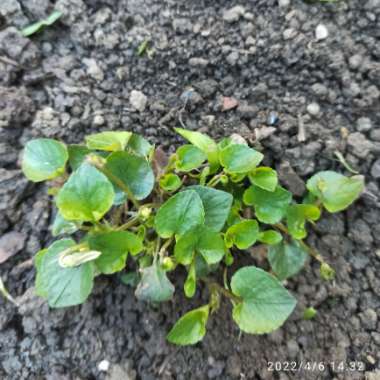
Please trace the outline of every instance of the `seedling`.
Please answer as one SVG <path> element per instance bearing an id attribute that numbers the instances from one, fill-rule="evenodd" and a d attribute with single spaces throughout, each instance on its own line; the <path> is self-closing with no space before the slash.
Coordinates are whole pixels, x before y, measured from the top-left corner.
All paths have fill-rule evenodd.
<path id="1" fill-rule="evenodd" d="M 24 37 L 28 37 L 40 31 L 46 27 L 51 25 L 55 23 L 62 15 L 62 14 L 59 10 L 54 10 L 48 17 L 42 20 L 32 24 L 22 29 L 21 32 Z"/>
<path id="2" fill-rule="evenodd" d="M 261 165 L 263 154 L 248 146 L 227 138 L 217 142 L 203 134 L 182 129 L 175 130 L 191 143 L 182 146 L 166 160 L 141 136 L 125 131 L 104 132 L 87 136 L 84 145 L 66 145 L 56 140 L 41 138 L 28 142 L 24 150 L 22 168 L 26 176 L 33 182 L 50 181 L 49 194 L 53 195 L 57 211 L 52 230 L 54 236 L 62 236 L 47 248 L 38 252 L 35 258 L 37 294 L 47 299 L 49 305 L 54 308 L 83 304 L 92 291 L 94 280 L 97 276 L 120 273 L 121 281 L 131 286 L 137 286 L 135 294 L 141 300 L 156 303 L 171 300 L 175 291 L 172 272 L 181 271 L 186 273 L 183 289 L 187 298 L 195 297 L 201 281 L 208 287 L 210 299 L 208 303 L 183 315 L 169 333 L 167 339 L 178 345 L 195 344 L 204 337 L 209 316 L 218 309 L 223 296 L 232 302 L 232 317 L 242 331 L 255 334 L 268 333 L 280 327 L 295 308 L 296 300 L 281 282 L 299 273 L 310 255 L 320 262 L 323 279 L 333 279 L 334 271 L 317 251 L 303 242 L 307 235 L 306 225 L 318 221 L 324 208 L 333 213 L 343 210 L 358 198 L 364 187 L 362 176 L 347 177 L 332 171 L 319 172 L 307 181 L 308 195 L 302 200 L 295 200 L 290 192 L 279 184 L 276 170 Z M 238 268 L 239 256 L 247 256 L 246 250 L 258 243 L 265 245 L 271 273 L 252 264 Z M 234 260 L 238 269 L 231 275 Z M 223 286 L 216 280 L 223 276 Z"/>

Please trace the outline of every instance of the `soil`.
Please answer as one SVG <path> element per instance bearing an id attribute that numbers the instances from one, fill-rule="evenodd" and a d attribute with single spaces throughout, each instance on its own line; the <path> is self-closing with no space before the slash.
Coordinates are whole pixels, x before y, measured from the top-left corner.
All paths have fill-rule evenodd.
<path id="1" fill-rule="evenodd" d="M 1 0 L 0 12 L 0 234 L 8 236 L 0 241 L 15 254 L 0 265 L 0 276 L 21 307 L 0 299 L 0 379 L 23 379 L 282 379 L 380 379 L 380 215 L 379 209 L 380 143 L 380 0 L 342 1 L 334 3 L 308 3 L 298 0 L 217 1 L 213 0 L 102 0 Z M 325 216 L 308 239 L 337 271 L 335 282 L 324 282 L 318 276 L 318 263 L 311 261 L 287 286 L 298 299 L 297 310 L 280 330 L 265 336 L 241 335 L 230 317 L 231 306 L 225 301 L 219 313 L 211 318 L 205 339 L 194 347 L 178 348 L 165 342 L 165 334 L 177 318 L 207 297 L 207 289 L 200 288 L 194 300 L 188 301 L 178 290 L 173 301 L 154 308 L 136 300 L 132 289 L 121 283 L 117 276 L 98 279 L 94 293 L 84 305 L 64 310 L 49 310 L 45 302 L 34 295 L 34 270 L 30 259 L 39 249 L 53 241 L 48 228 L 52 219 L 52 206 L 44 185 L 32 185 L 20 173 L 19 154 L 25 141 L 38 136 L 56 137 L 71 143 L 81 141 L 85 133 L 114 129 L 133 130 L 166 149 L 173 150 L 180 139 L 172 131 L 182 123 L 189 129 L 200 130 L 217 137 L 238 133 L 259 144 L 266 155 L 266 163 L 277 167 L 286 186 L 302 193 L 303 181 L 315 171 L 326 169 L 346 171 L 333 153 L 338 149 L 350 165 L 366 177 L 366 193 L 349 211 L 336 215 Z M 18 29 L 48 14 L 55 7 L 64 13 L 60 21 L 31 38 L 23 38 Z M 324 364 L 324 371 L 313 368 L 295 373 L 285 370 L 286 362 Z M 302 320 L 303 310 L 310 305 L 319 311 L 312 321 Z M 342 371 L 341 362 L 345 366 L 361 361 L 366 371 Z M 147 98 L 146 106 L 141 96 L 130 102 L 132 90 L 143 92 Z M 107 372 L 99 372 L 98 365 L 103 359 L 111 362 Z M 270 371 L 268 362 L 280 362 L 283 371 Z M 140 55 L 136 52 L 145 40 L 149 49 Z M 175 280 L 180 288 L 184 278 L 179 274 Z M 248 254 L 244 261 L 253 262 Z"/>

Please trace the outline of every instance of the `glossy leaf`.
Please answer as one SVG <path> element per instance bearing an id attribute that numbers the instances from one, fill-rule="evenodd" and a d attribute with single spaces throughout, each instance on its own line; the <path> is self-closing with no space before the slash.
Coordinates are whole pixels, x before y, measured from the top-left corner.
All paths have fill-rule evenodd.
<path id="1" fill-rule="evenodd" d="M 172 173 L 168 173 L 161 178 L 159 182 L 161 188 L 164 190 L 168 192 L 173 192 L 179 189 L 182 185 L 181 179 L 175 174 Z"/>
<path id="2" fill-rule="evenodd" d="M 188 265 L 193 261 L 195 253 L 199 253 L 205 260 L 209 264 L 218 263 L 223 257 L 225 252 L 225 248 L 223 240 L 219 234 L 208 227 L 203 225 L 199 225 L 189 230 L 178 239 L 174 250 L 175 256 L 178 262 L 184 265 Z"/>
<path id="3" fill-rule="evenodd" d="M 257 334 L 261 334 L 268 333 L 275 330 L 281 326 L 289 316 L 295 308 L 296 302 L 294 298 L 282 285 L 277 279 L 263 270 L 253 266 L 249 266 L 240 269 L 234 274 L 231 280 L 231 288 L 233 293 L 237 296 L 241 298 L 241 302 L 236 302 L 233 308 L 233 318 L 241 330 L 248 333 Z"/>
<path id="4" fill-rule="evenodd" d="M 190 265 L 188 275 L 185 282 L 184 286 L 184 290 L 186 297 L 191 298 L 194 296 L 196 289 L 196 271 L 195 262 L 194 262 Z"/>
<path id="5" fill-rule="evenodd" d="M 77 170 L 83 162 L 88 154 L 92 153 L 92 151 L 86 147 L 86 146 L 73 144 L 68 146 L 69 162 L 70 166 L 73 171 Z"/>
<path id="6" fill-rule="evenodd" d="M 39 182 L 53 179 L 63 174 L 65 170 L 65 166 L 68 159 L 68 152 L 66 146 L 62 143 L 52 139 L 40 138 L 29 141 L 25 146 L 22 159 L 22 168 L 23 172 L 28 179 L 34 182 Z"/>
<path id="7" fill-rule="evenodd" d="M 269 167 L 258 167 L 250 173 L 249 174 L 248 176 L 252 184 L 257 186 L 265 190 L 270 191 L 274 191 L 276 188 L 278 183 L 278 179 L 276 171 Z"/>
<path id="8" fill-rule="evenodd" d="M 28 37 L 36 33 L 44 28 L 44 27 L 49 26 L 56 22 L 62 15 L 61 11 L 55 10 L 54 10 L 49 16 L 42 20 L 27 26 L 21 30 L 21 34 L 25 37 Z"/>
<path id="9" fill-rule="evenodd" d="M 135 294 L 138 299 L 143 301 L 154 302 L 162 302 L 167 301 L 171 299 L 174 293 L 175 289 L 173 285 L 166 276 L 166 272 L 156 263 L 154 262 L 152 266 L 141 269 L 141 280 L 136 289 Z"/>
<path id="10" fill-rule="evenodd" d="M 143 247 L 143 243 L 137 236 L 130 232 L 126 231 L 112 231 L 94 235 L 90 235 L 88 241 L 91 250 L 103 252 L 95 261 L 96 266 L 101 273 L 106 274 L 111 274 L 120 271 L 125 268 L 128 252 L 135 255 L 142 251 Z"/>
<path id="11" fill-rule="evenodd" d="M 302 248 L 298 242 L 293 241 L 289 243 L 283 242 L 277 245 L 273 245 L 269 247 L 268 255 L 268 259 L 270 264 L 273 271 L 280 280 L 286 279 L 298 273 L 303 267 L 308 256 L 307 252 Z"/>
<path id="12" fill-rule="evenodd" d="M 254 170 L 258 164 L 262 161 L 263 155 L 255 150 L 245 145 L 241 144 L 231 144 L 225 148 L 220 151 L 219 155 L 220 161 L 222 165 L 228 173 L 239 174 L 244 173 L 248 173 Z"/>
<path id="13" fill-rule="evenodd" d="M 71 234 L 77 231 L 79 229 L 78 228 L 77 224 L 73 223 L 72 221 L 68 221 L 64 219 L 60 213 L 58 212 L 55 217 L 52 227 L 52 236 L 56 236 L 64 234 Z"/>
<path id="14" fill-rule="evenodd" d="M 138 155 L 148 158 L 154 148 L 146 139 L 137 134 L 133 133 L 129 140 L 127 145 L 126 150 L 130 151 Z"/>
<path id="15" fill-rule="evenodd" d="M 87 147 L 92 150 L 100 150 L 113 152 L 118 151 L 123 151 L 127 145 L 130 138 L 131 138 L 132 134 L 131 132 L 121 131 L 107 131 L 98 133 L 86 136 L 85 139 Z"/>
<path id="16" fill-rule="evenodd" d="M 195 190 L 186 190 L 175 195 L 168 199 L 159 209 L 155 218 L 155 227 L 158 235 L 164 238 L 168 238 L 174 235 L 182 235 L 193 227 L 204 222 L 205 214 L 201 199 Z"/>
<path id="17" fill-rule="evenodd" d="M 282 236 L 279 232 L 272 230 L 267 230 L 259 233 L 258 240 L 259 241 L 262 243 L 270 245 L 274 245 L 280 243 L 282 240 Z"/>
<path id="18" fill-rule="evenodd" d="M 272 192 L 260 188 L 255 186 L 250 186 L 244 193 L 243 199 L 245 204 L 254 206 L 256 216 L 259 221 L 263 223 L 272 224 L 278 223 L 285 215 L 289 204 L 290 204 L 292 197 L 291 193 L 279 186 Z"/>
<path id="19" fill-rule="evenodd" d="M 64 219 L 68 220 L 89 221 L 99 221 L 111 207 L 114 199 L 114 192 L 113 187 L 109 180 L 100 172 L 91 165 L 84 163 L 73 173 L 61 189 L 56 198 L 56 203 L 59 210 Z"/>
<path id="20" fill-rule="evenodd" d="M 208 136 L 199 132 L 195 131 L 191 131 L 179 128 L 175 128 L 175 131 L 187 140 L 192 144 L 204 152 L 207 156 L 207 158 L 212 168 L 214 169 L 219 166 L 218 147 L 215 141 Z"/>
<path id="21" fill-rule="evenodd" d="M 242 249 L 247 249 L 255 243 L 258 238 L 259 234 L 259 228 L 258 224 L 256 220 L 244 220 L 237 223 L 228 228 L 226 235 L 226 239 L 231 241 L 232 245 L 228 244 L 226 246 L 230 248 L 234 244 L 237 248 Z"/>
<path id="22" fill-rule="evenodd" d="M 205 225 L 211 228 L 216 231 L 220 231 L 223 227 L 227 219 L 232 205 L 233 197 L 231 194 L 221 190 L 219 190 L 204 186 L 191 186 L 187 189 L 196 191 L 202 201 L 203 206 L 205 211 Z"/>
<path id="23" fill-rule="evenodd" d="M 347 177 L 333 171 L 324 171 L 318 173 L 309 179 L 306 185 L 308 190 L 314 195 L 320 199 L 324 206 L 329 212 L 334 213 L 345 209 L 357 199 L 364 189 L 364 182 L 362 176 Z"/>
<path id="24" fill-rule="evenodd" d="M 87 298 L 91 292 L 93 286 L 94 270 L 94 266 L 93 262 L 87 262 L 76 267 L 64 268 L 59 265 L 59 255 L 65 250 L 74 246 L 75 242 L 70 239 L 63 239 L 53 243 L 42 257 L 41 261 L 37 267 L 39 274 L 43 279 L 41 286 L 50 306 L 55 308 L 73 306 L 83 303 Z"/>
<path id="25" fill-rule="evenodd" d="M 193 145 L 184 145 L 177 149 L 176 156 L 177 154 L 176 169 L 179 171 L 188 172 L 197 168 L 202 165 L 202 164 L 207 158 L 206 154 L 200 149 Z"/>
<path id="26" fill-rule="evenodd" d="M 111 172 L 113 176 L 117 177 L 132 193 L 136 199 L 140 200 L 146 198 L 151 192 L 153 188 L 155 179 L 153 171 L 148 162 L 145 158 L 126 152 L 114 152 L 106 159 L 106 169 Z"/>
<path id="27" fill-rule="evenodd" d="M 286 216 L 288 229 L 292 237 L 296 239 L 304 239 L 307 235 L 306 231 L 305 226 L 306 221 L 317 221 L 320 217 L 320 211 L 318 207 L 314 205 L 302 204 L 295 204 L 288 207 Z"/>
<path id="28" fill-rule="evenodd" d="M 181 345 L 189 345 L 194 344 L 200 341 L 204 336 L 206 332 L 206 325 L 208 320 L 209 312 L 209 307 L 210 306 L 206 305 L 199 308 L 193 310 L 187 313 L 180 318 L 173 327 L 167 336 L 168 341 L 174 344 Z"/>

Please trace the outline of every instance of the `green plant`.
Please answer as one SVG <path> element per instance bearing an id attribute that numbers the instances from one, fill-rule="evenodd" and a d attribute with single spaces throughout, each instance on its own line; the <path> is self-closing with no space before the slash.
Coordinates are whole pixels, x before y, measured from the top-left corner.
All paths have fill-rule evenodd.
<path id="1" fill-rule="evenodd" d="M 218 143 L 206 135 L 177 128 L 178 133 L 191 143 L 180 147 L 168 158 L 138 135 L 122 131 L 104 132 L 87 136 L 85 145 L 65 145 L 58 141 L 43 138 L 29 141 L 24 148 L 22 168 L 26 176 L 34 182 L 52 180 L 48 193 L 54 196 L 58 211 L 52 227 L 53 236 L 76 234 L 79 243 L 70 238 L 62 238 L 36 254 L 35 263 L 37 269 L 36 292 L 46 299 L 51 307 L 65 307 L 83 303 L 91 292 L 96 275 L 120 272 L 122 281 L 130 285 L 137 284 L 136 295 L 139 299 L 155 303 L 170 300 L 175 290 L 167 275 L 177 268 L 187 273 L 183 291 L 187 297 L 194 297 L 199 281 L 203 281 L 209 289 L 210 302 L 183 315 L 168 334 L 168 341 L 180 345 L 197 343 L 204 336 L 209 315 L 218 309 L 221 297 L 227 297 L 233 304 L 233 318 L 243 332 L 259 334 L 270 332 L 281 326 L 295 308 L 296 301 L 280 282 L 300 272 L 309 254 L 321 262 L 321 276 L 326 279 L 333 278 L 334 272 L 317 251 L 304 243 L 307 233 L 305 225 L 319 220 L 323 206 L 331 213 L 343 210 L 357 199 L 363 189 L 362 177 L 347 177 L 332 171 L 322 171 L 307 181 L 308 194 L 300 203 L 296 202 L 289 191 L 279 185 L 276 170 L 259 165 L 263 159 L 262 153 L 227 137 Z M 249 256 L 248 252 L 238 252 L 251 248 L 256 242 L 267 246 L 267 255 L 272 274 L 251 264 L 236 270 L 230 278 L 233 263 L 238 256 Z M 219 268 L 223 268 L 223 286 L 217 282 Z M 129 272 L 122 272 L 127 265 Z"/>
<path id="2" fill-rule="evenodd" d="M 51 25 L 55 23 L 62 15 L 61 11 L 54 10 L 48 17 L 40 21 L 34 23 L 22 29 L 21 32 L 24 37 L 28 37 L 40 31 L 46 27 Z"/>

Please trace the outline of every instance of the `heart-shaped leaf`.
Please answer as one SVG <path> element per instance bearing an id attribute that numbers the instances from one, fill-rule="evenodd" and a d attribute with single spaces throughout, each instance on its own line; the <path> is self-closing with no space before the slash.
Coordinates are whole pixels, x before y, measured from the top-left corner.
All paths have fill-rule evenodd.
<path id="1" fill-rule="evenodd" d="M 171 192 L 178 190 L 182 185 L 181 179 L 175 174 L 171 173 L 168 173 L 161 178 L 159 182 L 161 188 L 166 191 Z"/>
<path id="2" fill-rule="evenodd" d="M 241 144 L 231 144 L 226 147 L 219 152 L 219 157 L 220 161 L 226 172 L 234 174 L 248 173 L 254 170 L 258 164 L 262 161 L 263 155 L 259 152 L 245 145 Z"/>
<path id="3" fill-rule="evenodd" d="M 138 254 L 143 248 L 142 240 L 132 233 L 127 231 L 112 231 L 89 236 L 88 242 L 91 250 L 99 251 L 103 253 L 94 261 L 96 266 L 101 273 L 110 274 L 120 271 L 125 268 L 128 252 L 134 255 Z"/>
<path id="4" fill-rule="evenodd" d="M 233 276 L 231 280 L 231 287 L 232 291 L 236 296 L 240 297 L 241 301 L 236 303 L 233 308 L 233 318 L 241 330 L 248 333 L 257 334 L 261 334 L 268 333 L 275 330 L 281 326 L 289 316 L 295 308 L 296 302 L 294 298 L 282 285 L 277 279 L 263 270 L 253 266 L 248 266 L 238 270 Z"/>
<path id="5" fill-rule="evenodd" d="M 323 171 L 316 174 L 308 180 L 306 185 L 308 190 L 322 201 L 323 205 L 329 212 L 334 213 L 345 209 L 358 198 L 364 189 L 364 182 L 362 176 L 347 177 L 333 171 Z"/>
<path id="6" fill-rule="evenodd" d="M 292 276 L 298 273 L 302 269 L 304 265 L 308 255 L 306 251 L 300 246 L 298 242 L 292 241 L 291 243 L 283 242 L 277 245 L 270 246 L 268 253 L 268 259 L 270 263 L 272 269 L 276 275 L 281 281 Z"/>
<path id="7" fill-rule="evenodd" d="M 140 200 L 146 198 L 152 191 L 154 184 L 154 173 L 148 162 L 145 158 L 126 152 L 114 152 L 106 159 L 106 168 L 113 176 L 117 178 L 129 189 L 136 199 Z"/>
<path id="8" fill-rule="evenodd" d="M 298 239 L 304 239 L 307 235 L 305 227 L 305 221 L 317 221 L 320 217 L 320 211 L 318 207 L 314 205 L 306 204 L 295 204 L 289 206 L 287 210 L 286 216 L 287 224 L 289 232 L 293 238 Z"/>
<path id="9" fill-rule="evenodd" d="M 98 221 L 108 212 L 112 205 L 114 198 L 114 191 L 111 183 L 106 176 L 87 163 L 83 163 L 70 177 L 63 187 L 60 190 L 56 198 L 56 203 L 59 210 L 64 219 L 68 220 L 89 221 Z"/>
<path id="10" fill-rule="evenodd" d="M 205 260 L 209 264 L 218 263 L 223 257 L 225 253 L 225 247 L 224 242 L 219 233 L 204 225 L 198 225 L 189 230 L 180 237 L 176 243 L 174 253 L 178 262 L 184 265 L 188 265 L 193 261 L 195 253 L 199 253 Z"/>
<path id="11" fill-rule="evenodd" d="M 191 186 L 187 189 L 196 191 L 202 201 L 203 206 L 205 211 L 205 225 L 209 227 L 218 232 L 222 229 L 228 217 L 231 207 L 233 199 L 233 196 L 225 191 L 219 190 L 204 186 Z"/>
<path id="12" fill-rule="evenodd" d="M 38 274 L 37 281 L 37 287 L 47 299 L 50 307 L 58 308 L 59 307 L 65 307 L 77 305 L 83 303 L 87 298 L 91 292 L 93 286 L 94 270 L 94 266 L 93 262 L 87 262 L 75 267 L 62 267 L 59 263 L 59 256 L 65 250 L 74 246 L 75 242 L 71 239 L 63 239 L 53 243 L 39 259 L 40 261 L 37 265 Z"/>
<path id="13" fill-rule="evenodd" d="M 200 149 L 195 146 L 191 145 L 183 145 L 177 150 L 176 155 L 177 155 L 176 168 L 179 171 L 187 172 L 195 169 L 202 165 L 202 164 L 207 158 L 206 154 Z"/>
<path id="14" fill-rule="evenodd" d="M 263 223 L 274 224 L 279 222 L 285 215 L 289 204 L 290 204 L 292 197 L 291 193 L 279 186 L 273 192 L 265 190 L 255 186 L 251 186 L 244 192 L 243 199 L 245 204 L 254 206 L 256 216 L 259 221 Z"/>
<path id="15" fill-rule="evenodd" d="M 259 167 L 255 169 L 248 175 L 248 177 L 252 184 L 257 186 L 265 190 L 269 191 L 273 191 L 276 189 L 278 182 L 277 172 L 271 168 L 269 167 Z"/>
<path id="16" fill-rule="evenodd" d="M 215 141 L 208 136 L 199 132 L 195 131 L 190 131 L 183 129 L 179 128 L 175 128 L 175 131 L 190 142 L 190 143 L 198 148 L 203 151 L 206 155 L 213 172 L 219 165 L 218 151 L 218 147 Z"/>
<path id="17" fill-rule="evenodd" d="M 194 344 L 200 341 L 204 336 L 206 332 L 206 325 L 208 320 L 209 312 L 209 307 L 210 306 L 206 305 L 199 308 L 193 310 L 187 313 L 180 318 L 173 327 L 167 336 L 168 341 L 174 344 L 181 345 L 189 345 Z"/>
<path id="18" fill-rule="evenodd" d="M 132 134 L 131 132 L 121 131 L 106 131 L 99 133 L 93 134 L 85 137 L 87 147 L 92 150 L 99 150 L 115 152 L 116 151 L 123 151 L 127 145 L 130 138 L 131 138 Z"/>
<path id="19" fill-rule="evenodd" d="M 65 166 L 68 159 L 68 152 L 66 146 L 62 143 L 52 139 L 40 138 L 29 141 L 26 145 L 23 153 L 22 164 L 22 168 L 23 172 L 28 179 L 34 182 L 41 182 L 41 181 L 53 179 L 63 174 L 65 170 Z"/>
<path id="20" fill-rule="evenodd" d="M 143 301 L 154 302 L 162 302 L 167 301 L 171 299 L 174 293 L 175 289 L 173 285 L 166 276 L 166 272 L 156 263 L 154 262 L 152 266 L 141 269 L 141 280 L 136 289 L 135 294 L 137 298 Z"/>
<path id="21" fill-rule="evenodd" d="M 230 242 L 230 244 L 226 244 L 229 249 L 233 244 L 238 248 L 241 249 L 247 249 L 255 243 L 258 238 L 259 234 L 259 228 L 257 220 L 243 220 L 229 227 L 225 235 L 226 241 Z"/>
<path id="22" fill-rule="evenodd" d="M 145 139 L 139 135 L 133 133 L 128 142 L 126 149 L 138 155 L 148 158 L 152 152 L 154 147 Z"/>
<path id="23" fill-rule="evenodd" d="M 158 235 L 164 238 L 168 238 L 174 235 L 181 235 L 193 227 L 199 224 L 203 224 L 204 220 L 205 214 L 201 199 L 195 190 L 188 190 L 176 194 L 167 200 L 159 209 L 155 218 L 155 227 Z"/>
<path id="24" fill-rule="evenodd" d="M 274 245 L 280 243 L 282 240 L 282 236 L 279 232 L 272 230 L 265 230 L 267 231 L 262 231 L 259 233 L 258 240 L 259 241 L 262 243 L 270 245 Z"/>
<path id="25" fill-rule="evenodd" d="M 73 144 L 68 146 L 69 162 L 70 166 L 73 171 L 77 170 L 79 167 L 83 162 L 88 154 L 92 153 L 92 151 L 86 147 L 86 146 Z"/>

